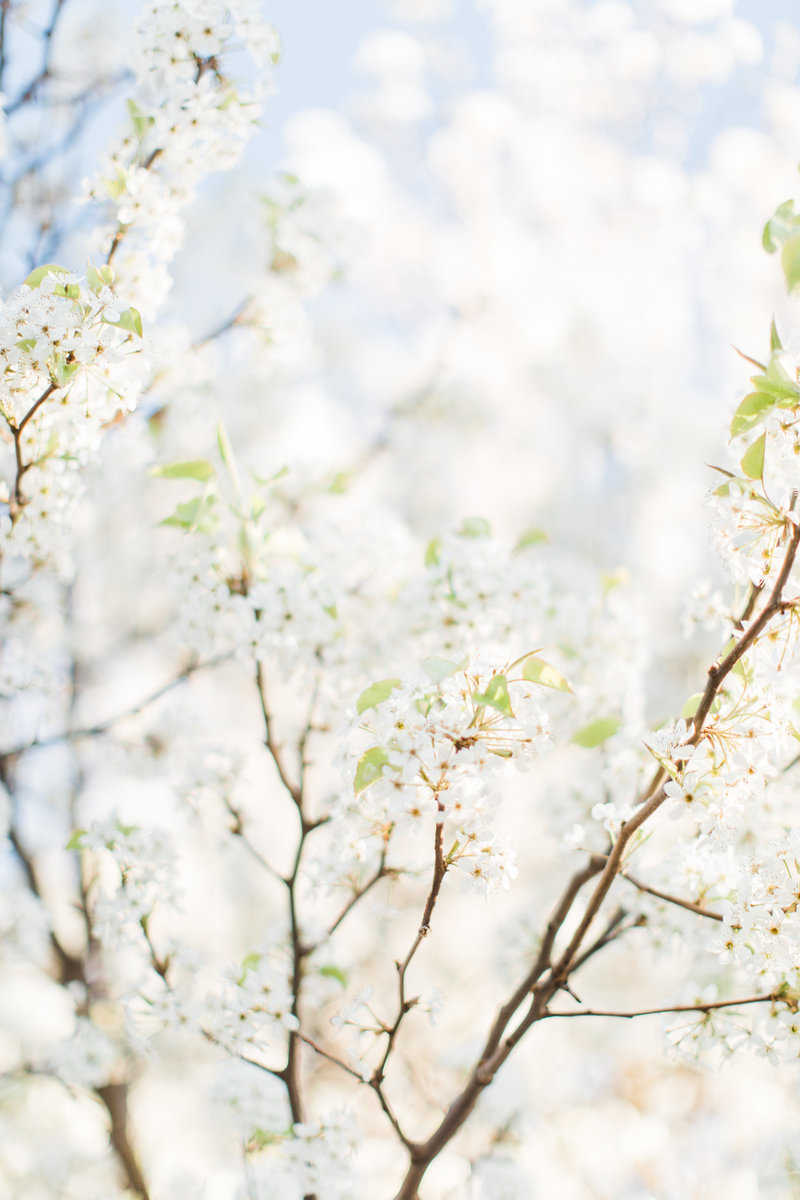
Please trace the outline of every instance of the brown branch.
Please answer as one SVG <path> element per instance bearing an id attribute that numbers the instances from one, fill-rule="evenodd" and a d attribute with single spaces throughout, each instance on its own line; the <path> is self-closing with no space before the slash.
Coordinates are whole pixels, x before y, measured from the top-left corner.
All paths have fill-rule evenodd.
<path id="1" fill-rule="evenodd" d="M 747 602 L 743 611 L 740 617 L 733 621 L 733 626 L 737 631 L 741 630 L 752 615 L 758 598 L 763 589 L 763 583 L 751 584 Z"/>
<path id="2" fill-rule="evenodd" d="M 281 874 L 257 848 L 246 831 L 241 813 L 231 803 L 229 798 L 225 797 L 223 801 L 228 812 L 231 816 L 234 823 L 230 831 L 233 836 L 239 839 L 251 855 L 273 879 L 288 887 L 291 881 Z"/>
<path id="3" fill-rule="evenodd" d="M 708 672 L 708 682 L 694 717 L 695 731 L 688 744 L 696 745 L 700 737 L 703 725 L 723 681 L 736 664 L 753 644 L 771 619 L 783 610 L 782 593 L 791 572 L 800 543 L 800 523 L 791 525 L 792 531 L 782 567 L 767 602 L 759 615 L 723 660 L 712 665 Z M 752 605 L 748 601 L 748 609 L 752 612 Z"/>
<path id="4" fill-rule="evenodd" d="M 620 906 L 611 918 L 602 934 L 577 958 L 572 969 L 576 973 L 588 960 L 605 947 L 615 941 L 631 929 L 642 926 L 645 922 L 640 914 L 636 916 L 626 924 L 623 924 L 628 913 Z"/>
<path id="5" fill-rule="evenodd" d="M 321 1057 L 332 1063 L 351 1076 L 358 1080 L 359 1084 L 367 1082 L 360 1073 L 350 1066 L 344 1061 L 322 1047 L 309 1036 L 302 1033 L 298 1033 L 299 1039 Z"/>
<path id="6" fill-rule="evenodd" d="M 393 873 L 386 870 L 386 847 L 382 851 L 378 867 L 375 873 L 363 886 L 355 889 L 350 899 L 344 906 L 327 930 L 327 937 L 332 936 L 341 924 L 361 899 L 382 879 Z"/>
<path id="7" fill-rule="evenodd" d="M 18 518 L 26 502 L 22 489 L 22 478 L 32 464 L 24 461 L 22 452 L 21 437 L 23 430 L 38 410 L 57 389 L 55 384 L 51 382 L 25 414 L 17 425 L 6 417 L 6 421 L 13 438 L 15 458 L 15 478 L 9 505 L 9 509 L 12 522 Z"/>
<path id="8" fill-rule="evenodd" d="M 451 1105 L 438 1127 L 427 1141 L 410 1146 L 410 1167 L 395 1200 L 418 1200 L 419 1185 L 430 1164 L 462 1126 L 473 1109 L 482 1089 L 492 1082 L 498 1070 L 530 1027 L 546 1015 L 549 999 L 567 986 L 570 973 L 587 955 L 580 956 L 580 950 L 587 933 L 604 902 L 621 867 L 626 847 L 640 827 L 659 809 L 666 799 L 663 788 L 667 773 L 660 768 L 634 815 L 622 824 L 615 843 L 607 856 L 594 856 L 583 870 L 570 881 L 549 923 L 536 961 L 526 977 L 496 1018 L 481 1056 L 468 1081 Z M 709 670 L 706 688 L 695 716 L 695 729 L 689 745 L 696 745 L 701 737 L 704 723 L 723 680 L 755 641 L 771 619 L 788 606 L 781 598 L 800 544 L 800 524 L 793 528 L 782 567 L 766 605 L 731 651 Z M 596 874 L 599 878 L 581 919 L 567 946 L 554 965 L 549 963 L 556 936 L 570 912 L 581 888 Z M 528 1012 L 510 1034 L 506 1035 L 509 1024 L 530 994 L 531 1000 Z M 751 594 L 746 611 L 753 612 L 755 601 Z M 541 982 L 546 971 L 549 978 Z"/>
<path id="9" fill-rule="evenodd" d="M 94 1088 L 96 1093 L 106 1108 L 110 1119 L 110 1138 L 112 1146 L 124 1168 L 128 1184 L 144 1200 L 149 1200 L 149 1192 L 139 1163 L 128 1136 L 128 1084 L 108 1084 Z"/>
<path id="10" fill-rule="evenodd" d="M 398 993 L 397 1011 L 393 1024 L 384 1028 L 388 1038 L 382 1059 L 372 1075 L 371 1084 L 381 1098 L 381 1086 L 385 1077 L 385 1071 L 402 1024 L 406 1015 L 417 1003 L 417 998 L 410 999 L 406 998 L 405 985 L 407 971 L 420 945 L 430 931 L 430 922 L 447 868 L 443 850 L 443 821 L 438 819 L 435 824 L 434 843 L 434 869 L 430 892 L 427 898 L 420 926 L 411 947 L 403 961 L 395 963 L 397 973 Z M 437 815 L 442 814 L 445 808 L 437 797 Z"/>
<path id="11" fill-rule="evenodd" d="M 10 101 L 6 107 L 6 116 L 10 115 L 34 99 L 42 86 L 52 78 L 51 67 L 52 45 L 59 19 L 67 0 L 55 0 L 49 25 L 43 32 L 44 49 L 41 68 L 14 100 Z M 8 4 L 3 3 L 3 25 L 5 20 Z"/>
<path id="12" fill-rule="evenodd" d="M 87 974 L 83 959 L 72 954 L 66 950 L 55 931 L 51 928 L 49 936 L 50 945 L 56 957 L 58 968 L 57 982 L 63 986 L 73 982 L 78 982 L 87 985 Z M 33 859 L 21 842 L 15 822 L 12 820 L 7 831 L 8 838 L 23 871 L 29 891 L 42 903 L 44 898 L 37 876 Z M 0 763 L 0 776 L 9 791 L 9 783 L 5 770 Z"/>
<path id="13" fill-rule="evenodd" d="M 136 716 L 201 669 L 212 668 L 230 659 L 232 655 L 222 655 L 208 661 L 188 664 L 178 675 L 138 702 L 126 709 L 92 725 L 79 727 L 43 738 L 38 738 L 4 752 L 5 758 L 15 758 L 30 750 L 51 746 L 63 742 L 101 735 L 117 724 L 129 718 Z"/>
<path id="14" fill-rule="evenodd" d="M 721 922 L 724 918 L 721 914 L 706 908 L 698 903 L 680 898 L 643 883 L 625 871 L 621 871 L 619 875 L 640 891 L 699 915 Z"/>
<path id="15" fill-rule="evenodd" d="M 241 319 L 246 311 L 250 303 L 250 298 L 248 297 L 241 301 L 232 314 L 210 332 L 200 337 L 192 343 L 192 350 L 196 350 L 217 339 L 241 323 Z"/>
<path id="16" fill-rule="evenodd" d="M 289 778 L 283 762 L 282 754 L 275 741 L 272 719 L 266 696 L 266 688 L 264 671 L 261 662 L 256 662 L 256 684 L 259 697 L 263 720 L 265 733 L 264 743 L 272 759 L 280 779 L 298 810 L 304 831 L 307 825 L 303 811 L 303 798 L 300 786 L 292 782 Z"/>
<path id="17" fill-rule="evenodd" d="M 591 1016 L 631 1019 L 642 1016 L 665 1015 L 696 1012 L 708 1014 L 718 1010 L 768 1002 L 785 1002 L 785 997 L 779 992 L 762 995 L 758 995 L 731 1000 L 713 1002 L 705 1004 L 683 1005 L 628 1011 L 582 1009 L 571 1012 L 555 1012 L 548 1010 L 542 1015 L 542 1019 L 555 1018 L 567 1018 Z"/>

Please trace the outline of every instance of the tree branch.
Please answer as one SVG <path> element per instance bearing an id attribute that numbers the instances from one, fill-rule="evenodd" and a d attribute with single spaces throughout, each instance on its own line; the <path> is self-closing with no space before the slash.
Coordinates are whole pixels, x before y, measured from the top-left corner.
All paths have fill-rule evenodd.
<path id="1" fill-rule="evenodd" d="M 724 918 L 720 913 L 710 910 L 695 902 L 676 897 L 652 886 L 645 884 L 625 871 L 621 871 L 620 876 L 640 891 L 699 915 L 721 922 Z"/>
<path id="2" fill-rule="evenodd" d="M 785 1001 L 785 997 L 779 992 L 757 995 L 732 1000 L 712 1002 L 705 1004 L 679 1005 L 628 1011 L 584 1009 L 569 1012 L 561 1012 L 549 1010 L 542 1014 L 542 1019 L 557 1018 L 569 1018 L 591 1016 L 631 1019 L 642 1016 L 663 1015 L 698 1012 L 703 1013 L 710 1013 L 718 1010 L 745 1006 L 760 1003 Z"/>

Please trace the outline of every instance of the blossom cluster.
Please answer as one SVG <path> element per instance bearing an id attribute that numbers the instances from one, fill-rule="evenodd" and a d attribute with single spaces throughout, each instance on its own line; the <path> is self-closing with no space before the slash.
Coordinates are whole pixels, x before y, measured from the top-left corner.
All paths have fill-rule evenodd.
<path id="1" fill-rule="evenodd" d="M 498 779 L 511 766 L 522 771 L 552 747 L 549 719 L 541 699 L 548 684 L 535 683 L 535 676 L 546 678 L 547 665 L 533 655 L 508 666 L 475 654 L 461 665 L 439 657 L 428 658 L 423 673 L 410 680 L 388 679 L 375 683 L 359 697 L 348 759 L 356 802 L 345 802 L 342 819 L 363 831 L 362 836 L 385 841 L 392 830 L 415 833 L 446 823 L 456 836 L 446 860 L 460 870 L 486 895 L 499 886 L 507 887 L 516 874 L 515 855 L 507 842 L 493 831 L 494 811 L 502 800 Z M 553 672 L 555 687 L 563 681 Z"/>
<path id="2" fill-rule="evenodd" d="M 234 166 L 259 114 L 264 81 L 240 92 L 221 72 L 224 53 L 243 48 L 257 64 L 277 59 L 279 49 L 276 35 L 262 19 L 257 5 L 241 0 L 236 3 L 160 0 L 144 7 L 139 20 L 132 66 L 139 89 L 129 101 L 130 130 L 111 153 L 98 179 L 89 185 L 89 196 L 110 206 L 117 226 L 102 232 L 120 274 L 120 285 L 149 318 L 162 304 L 170 285 L 167 269 L 181 242 L 184 228 L 181 213 L 202 175 Z"/>
<path id="3" fill-rule="evenodd" d="M 95 454 L 107 426 L 134 407 L 141 384 L 136 355 L 141 347 L 142 325 L 137 309 L 123 307 L 110 287 L 114 272 L 89 266 L 86 278 L 51 263 L 33 272 L 22 286 L 0 304 L 0 414 L 4 420 L 0 432 L 7 445 L 3 501 L 8 505 L 5 532 L 17 554 L 41 553 L 57 544 L 82 489 L 79 472 Z"/>

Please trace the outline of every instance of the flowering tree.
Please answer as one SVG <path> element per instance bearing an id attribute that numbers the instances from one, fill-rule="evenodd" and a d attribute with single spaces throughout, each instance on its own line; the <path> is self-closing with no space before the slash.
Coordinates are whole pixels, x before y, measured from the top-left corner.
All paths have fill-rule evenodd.
<path id="1" fill-rule="evenodd" d="M 764 131 L 718 133 L 703 171 L 679 164 L 674 132 L 637 127 L 642 111 L 685 112 L 736 69 L 756 70 L 760 35 L 721 5 L 663 6 L 490 4 L 496 83 L 461 91 L 447 42 L 407 24 L 443 15 L 436 3 L 404 6 L 405 25 L 367 37 L 357 59 L 376 86 L 362 101 L 361 134 L 335 113 L 305 113 L 290 124 L 288 172 L 260 174 L 241 152 L 255 132 L 280 45 L 255 0 L 156 0 L 137 11 L 61 0 L 49 5 L 0 3 L 6 206 L 2 310 L 2 628 L 3 992 L 1 1181 L 11 1195 L 103 1197 L 480 1197 L 710 1195 L 746 1164 L 753 1196 L 790 1194 L 797 1103 L 788 1076 L 755 1074 L 748 1048 L 778 1064 L 799 1057 L 800 855 L 796 825 L 800 350 L 750 244 L 759 208 L 772 205 L 798 132 L 794 89 L 764 74 Z M 706 550 L 694 534 L 701 495 L 678 479 L 687 426 L 715 457 L 710 506 L 722 569 L 683 606 L 694 640 L 679 638 L 677 601 Z M 638 1041 L 641 1023 L 662 1014 L 674 1054 L 708 1063 L 735 1056 L 718 1091 Z M 765 226 L 764 247 L 780 255 L 789 291 L 800 281 L 800 205 L 786 202 Z M 728 458 L 707 434 L 700 400 L 753 377 L 732 415 Z M 763 339 L 735 380 L 713 357 L 726 320 L 737 337 Z M 769 1128 L 736 1134 L 736 1087 L 768 1100 Z M 417 138 L 440 190 L 427 206 L 407 165 Z M 642 261 L 658 269 L 652 321 L 643 319 Z M 726 1130 L 701 1151 L 690 1137 L 716 1110 Z M 562 110 L 547 107 L 554 69 L 572 81 Z M 434 122 L 436 86 L 458 93 Z M 684 519 L 679 552 L 669 544 L 668 522 Z M 625 1131 L 609 1162 L 597 1149 Z"/>

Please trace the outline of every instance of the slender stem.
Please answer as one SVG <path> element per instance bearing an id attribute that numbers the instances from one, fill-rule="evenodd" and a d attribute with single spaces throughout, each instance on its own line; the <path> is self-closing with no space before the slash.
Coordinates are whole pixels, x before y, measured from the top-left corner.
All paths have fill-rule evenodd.
<path id="1" fill-rule="evenodd" d="M 201 662 L 190 663 L 173 678 L 150 694 L 129 707 L 111 716 L 91 725 L 68 729 L 60 733 L 36 739 L 13 748 L 5 752 L 5 758 L 15 758 L 30 750 L 47 747 L 65 742 L 101 735 L 120 722 L 138 715 L 151 705 L 202 669 L 213 668 L 230 659 L 231 655 L 222 655 L 216 658 Z"/>
<path id="2" fill-rule="evenodd" d="M 272 718 L 266 696 L 266 686 L 265 675 L 262 663 L 257 661 L 256 668 L 256 683 L 262 714 L 265 733 L 265 745 L 272 759 L 280 779 L 285 788 L 299 812 L 302 825 L 306 824 L 302 811 L 303 805 L 303 798 L 301 788 L 290 780 L 283 761 L 282 753 L 275 740 Z"/>
<path id="3" fill-rule="evenodd" d="M 707 1014 L 718 1010 L 768 1002 L 775 1003 L 785 999 L 779 992 L 757 995 L 731 1000 L 702 1004 L 669 1006 L 629 1011 L 582 1009 L 571 1012 L 563 1012 L 548 1010 L 544 1013 L 542 1019 L 557 1018 L 568 1018 L 592 1016 L 631 1019 L 642 1016 L 663 1015 L 698 1012 Z"/>
<path id="4" fill-rule="evenodd" d="M 389 874 L 386 868 L 386 849 L 384 848 L 381 855 L 378 867 L 372 877 L 360 888 L 355 889 L 350 899 L 341 910 L 328 929 L 328 937 L 332 936 L 341 924 L 357 904 L 378 882 Z"/>
<path id="5" fill-rule="evenodd" d="M 6 62 L 6 43 L 7 23 L 11 0 L 0 0 L 0 89 L 2 89 L 3 80 L 5 72 Z"/>
<path id="6" fill-rule="evenodd" d="M 254 844 L 245 829 L 242 814 L 231 803 L 227 796 L 224 800 L 225 806 L 232 818 L 234 823 L 231 829 L 232 835 L 238 838 L 252 856 L 273 879 L 287 887 L 290 886 L 290 880 L 281 874 L 258 849 Z"/>
<path id="7" fill-rule="evenodd" d="M 51 77 L 51 65 L 52 45 L 59 19 L 67 0 L 55 0 L 49 25 L 43 32 L 44 49 L 40 69 L 14 100 L 10 102 L 6 108 L 6 114 L 10 115 L 34 99 L 40 89 Z M 3 5 L 3 23 L 8 7 L 7 0 Z"/>
<path id="8" fill-rule="evenodd" d="M 196 350 L 219 338 L 239 324 L 250 303 L 249 297 L 241 301 L 229 317 L 211 331 L 194 341 L 191 349 Z"/>
<path id="9" fill-rule="evenodd" d="M 625 871 L 621 871 L 619 875 L 640 891 L 699 915 L 721 922 L 723 918 L 722 914 L 712 911 L 697 903 L 677 897 L 640 881 Z"/>
<path id="10" fill-rule="evenodd" d="M 766 604 L 759 615 L 727 655 L 709 669 L 707 685 L 694 717 L 695 732 L 689 744 L 696 744 L 700 737 L 703 725 L 723 680 L 752 645 L 772 618 L 783 610 L 782 592 L 787 582 L 800 544 L 800 523 L 791 525 L 792 531 L 782 567 Z M 754 602 L 752 595 L 745 611 L 752 611 Z"/>
<path id="11" fill-rule="evenodd" d="M 14 445 L 16 473 L 9 507 L 12 521 L 16 520 L 26 502 L 22 489 L 22 479 L 31 464 L 25 463 L 22 452 L 21 436 L 25 427 L 38 410 L 57 389 L 55 384 L 51 382 L 25 414 L 17 425 L 6 418 L 8 426 L 12 434 Z"/>
<path id="12" fill-rule="evenodd" d="M 435 825 L 434 840 L 434 871 L 430 891 L 426 901 L 420 926 L 410 949 L 402 962 L 396 962 L 398 993 L 397 1010 L 393 1024 L 386 1027 L 387 1041 L 381 1061 L 373 1073 L 371 1083 L 380 1096 L 380 1091 L 389 1059 L 393 1051 L 400 1028 L 406 1015 L 417 1004 L 417 998 L 407 999 L 405 986 L 407 971 L 419 947 L 430 931 L 430 923 L 447 867 L 443 850 L 443 820 L 437 820 Z M 437 797 L 438 813 L 443 813 L 443 806 Z"/>
<path id="13" fill-rule="evenodd" d="M 302 1042 L 310 1048 L 321 1057 L 335 1065 L 354 1078 L 360 1083 L 364 1083 L 365 1081 L 361 1074 L 335 1055 L 323 1048 L 309 1036 L 300 1032 L 298 1036 Z"/>
<path id="14" fill-rule="evenodd" d="M 612 916 L 602 934 L 577 958 L 573 967 L 573 972 L 577 971 L 593 956 L 608 945 L 617 940 L 630 929 L 641 926 L 643 922 L 641 916 L 636 916 L 625 925 L 626 911 L 620 906 Z"/>

